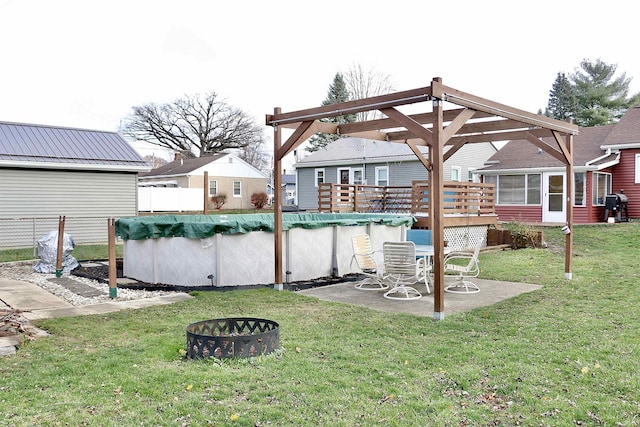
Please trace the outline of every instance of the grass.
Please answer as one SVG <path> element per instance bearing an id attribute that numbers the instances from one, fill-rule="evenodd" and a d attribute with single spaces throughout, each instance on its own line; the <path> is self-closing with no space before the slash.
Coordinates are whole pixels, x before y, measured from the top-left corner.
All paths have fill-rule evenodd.
<path id="1" fill-rule="evenodd" d="M 165 306 L 103 315 L 38 321 L 37 325 L 49 331 L 52 336 L 27 343 L 13 356 L 5 357 L 0 366 L 0 425 L 17 426 L 46 425 L 237 426 L 373 426 L 495 426 L 640 425 L 640 319 L 636 261 L 640 255 L 639 223 L 574 227 L 573 281 L 564 280 L 563 236 L 559 230 L 544 230 L 549 249 L 529 249 L 481 254 L 482 277 L 543 284 L 543 289 L 463 314 L 450 315 L 442 322 L 406 314 L 391 314 L 339 303 L 324 302 L 298 294 L 267 289 L 195 294 L 192 300 Z M 201 320 L 234 316 L 264 317 L 279 322 L 282 351 L 254 359 L 186 361 L 184 355 L 186 324 Z"/>
<path id="2" fill-rule="evenodd" d="M 108 259 L 108 246 L 105 244 L 86 244 L 82 245 L 77 245 L 70 254 L 79 260 L 87 260 Z M 12 262 L 24 260 L 38 259 L 37 251 L 34 255 L 34 248 L 19 248 L 15 249 L 0 250 L 0 262 Z M 116 257 L 122 257 L 122 244 L 116 244 Z"/>

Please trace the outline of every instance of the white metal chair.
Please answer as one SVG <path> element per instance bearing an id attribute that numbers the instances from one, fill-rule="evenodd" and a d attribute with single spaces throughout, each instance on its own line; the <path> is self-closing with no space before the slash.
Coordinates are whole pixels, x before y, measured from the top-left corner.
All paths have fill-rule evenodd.
<path id="1" fill-rule="evenodd" d="M 456 280 L 452 283 L 444 288 L 445 292 L 458 293 L 476 293 L 481 290 L 476 284 L 466 279 L 478 277 L 480 272 L 478 256 L 482 245 L 478 244 L 473 253 L 465 252 L 453 252 L 444 257 L 444 275 L 456 275 Z"/>
<path id="2" fill-rule="evenodd" d="M 373 251 L 369 234 L 353 235 L 352 240 L 353 254 L 351 264 L 355 261 L 357 266 L 365 277 L 365 279 L 358 282 L 355 286 L 356 289 L 365 290 L 385 290 L 390 287 L 383 281 L 382 270 L 375 258 L 374 254 L 380 251 Z"/>
<path id="3" fill-rule="evenodd" d="M 425 277 L 429 270 L 426 259 L 421 257 L 416 260 L 415 244 L 412 242 L 383 242 L 383 248 L 384 270 L 384 277 L 391 287 L 384 295 L 385 298 L 399 300 L 411 300 L 421 298 L 422 294 L 418 290 L 411 286 L 419 281 L 423 280 L 427 287 L 427 292 L 429 292 L 428 282 Z"/>

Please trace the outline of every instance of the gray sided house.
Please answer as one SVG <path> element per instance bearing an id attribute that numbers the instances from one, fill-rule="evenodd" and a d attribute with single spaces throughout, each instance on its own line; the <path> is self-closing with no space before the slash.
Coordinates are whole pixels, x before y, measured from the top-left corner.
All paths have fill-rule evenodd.
<path id="1" fill-rule="evenodd" d="M 149 167 L 139 154 L 117 133 L 111 132 L 16 123 L 0 122 L 0 248 L 28 247 L 51 230 L 57 230 L 60 216 L 65 216 L 65 232 L 73 237 L 76 243 L 107 242 L 107 219 L 137 215 L 137 176 L 139 172 L 148 171 Z"/>
<path id="2" fill-rule="evenodd" d="M 347 137 L 339 140 L 307 156 L 295 164 L 297 175 L 297 200 L 299 209 L 312 210 L 318 209 L 318 183 L 362 184 L 380 186 L 411 186 L 413 180 L 427 180 L 427 171 L 411 150 L 406 144 Z M 474 181 L 479 182 L 475 170 L 484 166 L 485 161 L 498 150 L 492 143 L 479 143 L 477 144 L 467 144 L 444 163 L 444 180 L 465 182 Z M 421 151 L 426 154 L 429 149 L 425 146 L 420 146 Z"/>

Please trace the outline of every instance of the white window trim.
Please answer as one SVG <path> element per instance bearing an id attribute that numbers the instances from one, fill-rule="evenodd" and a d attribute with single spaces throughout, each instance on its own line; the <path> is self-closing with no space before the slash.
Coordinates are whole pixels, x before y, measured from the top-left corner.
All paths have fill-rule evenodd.
<path id="1" fill-rule="evenodd" d="M 590 200 L 592 206 L 605 206 L 606 200 L 607 195 L 611 194 L 612 186 L 612 173 L 606 172 L 592 172 L 592 187 L 591 202 Z M 605 188 L 603 200 L 601 204 L 594 203 L 594 197 L 596 197 L 597 193 L 595 186 L 597 181 L 596 179 L 596 175 L 608 175 L 607 186 L 609 188 Z"/>
<path id="2" fill-rule="evenodd" d="M 234 180 L 233 183 L 232 191 L 233 193 L 233 197 L 237 198 L 241 198 L 242 196 L 242 181 L 238 180 Z M 236 194 L 235 189 L 236 191 L 236 187 L 235 184 L 237 183 L 239 183 L 239 194 Z"/>
<path id="3" fill-rule="evenodd" d="M 318 173 L 322 171 L 323 183 L 326 182 L 326 175 L 325 168 L 316 168 L 314 171 L 314 182 L 316 189 L 319 185 L 318 178 Z"/>
<path id="4" fill-rule="evenodd" d="M 356 184 L 355 181 L 355 173 L 358 171 L 362 172 L 361 173 L 361 182 L 356 185 L 362 185 L 366 182 L 364 175 L 364 168 L 362 167 L 358 167 L 356 168 L 350 168 L 350 184 Z"/>
<path id="5" fill-rule="evenodd" d="M 468 182 L 472 182 L 479 183 L 480 181 L 479 175 L 476 172 L 475 174 L 476 168 L 467 168 L 467 178 Z"/>
<path id="6" fill-rule="evenodd" d="M 515 173 L 513 174 L 503 174 L 506 175 L 511 175 L 524 176 L 524 203 L 502 203 L 499 196 L 500 194 L 500 182 L 501 174 L 496 175 L 496 206 L 507 206 L 511 207 L 516 206 L 525 206 L 529 207 L 534 206 L 541 206 L 543 202 L 542 195 L 539 203 L 528 203 L 528 196 L 529 184 L 528 175 L 540 175 L 540 190 L 542 190 L 543 179 L 542 174 L 532 173 Z"/>
<path id="7" fill-rule="evenodd" d="M 575 172 L 574 175 L 577 174 L 583 174 L 584 178 L 582 184 L 582 194 L 583 192 L 582 200 L 582 204 L 576 204 L 576 198 L 575 194 L 577 189 L 577 184 L 575 184 L 576 181 L 574 176 L 574 189 L 573 202 L 573 206 L 579 207 L 583 207 L 587 206 L 587 190 L 586 186 L 587 180 L 587 173 L 585 172 Z"/>
<path id="8" fill-rule="evenodd" d="M 348 183 L 349 185 L 352 181 L 352 175 L 351 168 L 347 167 L 343 167 L 341 168 L 337 168 L 336 183 L 338 184 L 342 184 L 341 179 L 341 172 L 344 171 L 348 171 L 349 175 L 349 179 L 348 177 L 349 183 Z"/>
<path id="9" fill-rule="evenodd" d="M 450 174 L 451 181 L 457 182 L 461 182 L 461 174 L 462 168 L 459 166 L 451 166 L 451 176 Z M 453 174 L 454 171 L 457 171 L 458 179 L 456 180 L 454 179 Z"/>
<path id="10" fill-rule="evenodd" d="M 209 196 L 217 196 L 219 191 L 218 180 L 212 179 L 210 180 L 209 181 Z M 215 190 L 217 191 L 213 192 L 211 191 L 213 187 L 213 186 L 210 184 L 215 183 Z"/>
<path id="11" fill-rule="evenodd" d="M 385 170 L 387 175 L 386 182 L 386 186 L 390 185 L 389 184 L 389 167 L 387 166 L 379 166 L 375 167 L 375 185 L 377 186 L 381 185 L 379 184 L 380 178 L 380 171 Z"/>

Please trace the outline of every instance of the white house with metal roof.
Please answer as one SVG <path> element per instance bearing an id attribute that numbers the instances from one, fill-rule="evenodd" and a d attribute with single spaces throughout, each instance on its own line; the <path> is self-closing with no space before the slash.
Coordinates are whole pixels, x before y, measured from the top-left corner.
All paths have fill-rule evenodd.
<path id="1" fill-rule="evenodd" d="M 107 218 L 116 218 L 137 215 L 137 175 L 150 169 L 144 160 L 118 133 L 103 131 L 20 123 L 0 122 L 0 248 L 28 247 L 48 232 L 57 229 L 60 215 L 65 217 L 65 233 L 71 235 L 76 243 L 107 242 Z"/>
<path id="2" fill-rule="evenodd" d="M 381 186 L 411 186 L 414 180 L 428 180 L 427 171 L 408 146 L 404 144 L 349 137 L 334 142 L 298 161 L 295 165 L 297 180 L 297 203 L 299 209 L 314 210 L 318 208 L 318 183 L 359 184 Z M 475 170 L 483 167 L 486 160 L 498 151 L 492 143 L 477 143 L 464 145 L 444 163 L 444 180 L 466 182 L 479 180 Z M 428 153 L 428 146 L 419 146 L 422 153 Z"/>

